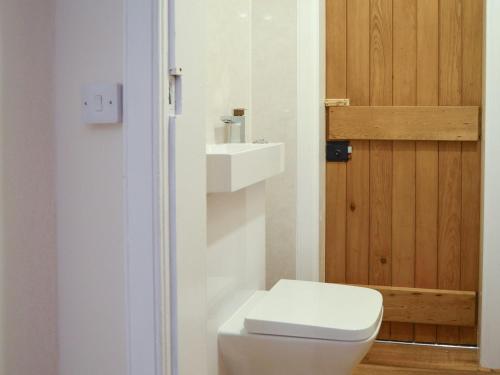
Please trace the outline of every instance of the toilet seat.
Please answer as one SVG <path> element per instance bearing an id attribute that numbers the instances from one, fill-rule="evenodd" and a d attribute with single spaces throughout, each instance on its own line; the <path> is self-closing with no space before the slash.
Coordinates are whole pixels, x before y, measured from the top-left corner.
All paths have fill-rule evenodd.
<path id="1" fill-rule="evenodd" d="M 253 308 L 245 317 L 245 329 L 250 333 L 259 334 L 342 341 L 361 341 L 370 338 L 377 329 L 382 316 L 383 308 L 382 296 L 377 290 L 352 286 L 292 280 L 280 280 Z"/>

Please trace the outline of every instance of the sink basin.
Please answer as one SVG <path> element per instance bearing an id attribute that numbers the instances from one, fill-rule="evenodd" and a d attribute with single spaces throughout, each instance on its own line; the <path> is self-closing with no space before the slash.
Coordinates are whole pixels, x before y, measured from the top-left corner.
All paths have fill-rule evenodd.
<path id="1" fill-rule="evenodd" d="M 206 146 L 207 160 L 207 192 L 212 193 L 233 192 L 265 180 L 283 172 L 284 170 L 284 143 L 278 143 L 258 144 L 246 143 L 236 143 L 232 144 L 211 144 Z"/>

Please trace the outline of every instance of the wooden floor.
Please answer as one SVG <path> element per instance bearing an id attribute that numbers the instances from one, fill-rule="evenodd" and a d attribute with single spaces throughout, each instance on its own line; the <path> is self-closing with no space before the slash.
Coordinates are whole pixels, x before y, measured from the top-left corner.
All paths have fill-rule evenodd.
<path id="1" fill-rule="evenodd" d="M 474 349 L 462 349 L 407 345 L 382 343 L 376 343 L 360 365 L 354 371 L 353 375 L 417 375 L 428 374 L 432 375 L 471 374 L 500 373 L 500 371 L 493 371 L 480 368 L 478 362 L 478 351 Z"/>

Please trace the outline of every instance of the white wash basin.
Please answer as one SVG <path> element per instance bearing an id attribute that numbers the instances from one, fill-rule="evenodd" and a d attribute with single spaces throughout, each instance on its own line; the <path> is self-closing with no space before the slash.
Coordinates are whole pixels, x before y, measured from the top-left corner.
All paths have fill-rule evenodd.
<path id="1" fill-rule="evenodd" d="M 246 143 L 235 143 L 231 144 L 211 144 L 206 146 L 207 160 L 207 193 L 233 192 L 262 181 L 281 173 L 284 171 L 284 143 L 278 143 L 258 144 Z"/>

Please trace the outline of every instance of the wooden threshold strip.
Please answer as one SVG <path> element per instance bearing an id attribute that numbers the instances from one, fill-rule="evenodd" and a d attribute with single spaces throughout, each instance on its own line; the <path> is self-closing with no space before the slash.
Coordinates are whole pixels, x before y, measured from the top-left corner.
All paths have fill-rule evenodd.
<path id="1" fill-rule="evenodd" d="M 468 374 L 499 373 L 499 371 L 484 369 L 480 367 L 477 349 L 431 347 L 410 345 L 379 343 L 375 343 L 363 361 L 353 372 L 354 375 L 411 375 L 430 374 L 437 375 Z"/>
<path id="2" fill-rule="evenodd" d="M 378 290 L 383 296 L 384 302 L 384 321 L 446 325 L 470 327 L 476 326 L 476 292 L 466 291 L 444 290 L 399 287 L 383 286 L 374 286 L 370 285 L 365 287 Z"/>
<path id="3" fill-rule="evenodd" d="M 328 136 L 329 140 L 405 140 L 458 141 L 479 141 L 480 118 L 478 106 L 332 106 L 328 107 L 329 115 L 329 123 Z"/>

